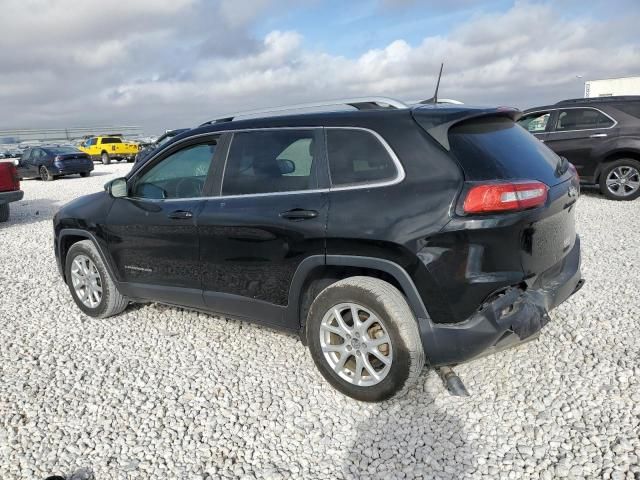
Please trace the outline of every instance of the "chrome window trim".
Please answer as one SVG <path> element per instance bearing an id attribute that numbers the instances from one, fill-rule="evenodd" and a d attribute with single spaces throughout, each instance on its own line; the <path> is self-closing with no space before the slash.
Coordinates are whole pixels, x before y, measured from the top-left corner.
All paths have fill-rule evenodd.
<path id="1" fill-rule="evenodd" d="M 326 193 L 336 191 L 354 190 L 385 187 L 401 183 L 406 177 L 405 171 L 397 155 L 383 137 L 377 132 L 369 128 L 350 126 L 315 126 L 309 127 L 303 126 L 299 127 L 266 127 L 222 130 L 189 136 L 176 142 L 173 146 L 198 138 L 228 133 L 232 135 L 231 141 L 225 157 L 222 178 L 221 189 L 224 183 L 224 175 L 234 134 L 240 132 L 286 130 L 344 129 L 365 131 L 373 135 L 383 146 L 396 166 L 396 176 L 391 179 L 379 182 L 363 183 L 359 184 L 325 188 L 291 191 L 258 193 L 231 195 L 206 196 L 174 199 L 154 199 L 135 197 L 125 197 L 132 200 L 158 202 L 173 202 L 203 200 L 222 200 L 238 198 L 243 198 L 261 197 L 277 195 L 295 195 L 309 193 Z M 155 155 L 146 160 L 151 163 Z M 329 167 L 327 158 L 327 169 Z"/>
<path id="2" fill-rule="evenodd" d="M 397 155 L 383 137 L 377 131 L 362 127 L 324 127 L 328 130 L 335 129 L 344 129 L 365 131 L 371 134 L 380 142 L 387 152 L 395 166 L 396 170 L 396 176 L 390 179 L 377 182 L 363 182 L 355 184 L 340 186 L 330 186 L 329 191 L 335 191 L 352 190 L 366 188 L 375 188 L 395 185 L 402 182 L 406 177 L 404 169 Z M 329 167 L 330 179 L 331 181 L 331 171 L 329 166 L 328 151 L 327 152 L 327 166 Z"/>
<path id="3" fill-rule="evenodd" d="M 590 109 L 595 110 L 607 117 L 615 123 L 609 127 L 601 127 L 585 129 L 563 130 L 556 130 L 554 125 L 553 131 L 535 132 L 529 132 L 532 134 L 541 134 L 546 133 L 550 134 L 555 133 L 580 132 L 585 131 L 600 130 L 604 130 L 611 129 L 616 127 L 619 122 L 610 115 L 603 111 L 595 107 L 589 106 L 577 106 L 575 107 L 555 108 L 547 109 L 543 109 L 535 111 L 528 112 L 522 116 L 527 116 L 531 114 L 539 113 L 544 112 L 549 112 L 565 110 L 580 109 Z"/>

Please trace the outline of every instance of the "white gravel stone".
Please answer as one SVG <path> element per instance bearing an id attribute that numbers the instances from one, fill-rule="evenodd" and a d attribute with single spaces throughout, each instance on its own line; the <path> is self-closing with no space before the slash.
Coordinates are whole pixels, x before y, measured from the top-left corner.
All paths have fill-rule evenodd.
<path id="1" fill-rule="evenodd" d="M 637 333 L 640 323 L 640 202 L 612 202 L 590 192 L 580 198 L 578 208 L 578 230 L 582 237 L 584 290 L 555 310 L 539 341 L 456 368 L 472 395 L 468 398 L 450 397 L 435 374 L 425 371 L 414 388 L 402 399 L 375 405 L 359 403 L 340 395 L 323 380 L 298 338 L 258 326 L 159 305 L 136 306 L 118 317 L 102 320 L 88 318 L 76 308 L 57 271 L 53 254 L 51 218 L 60 205 L 81 195 L 99 190 L 107 180 L 126 174 L 129 164 L 98 165 L 90 179 L 70 178 L 48 182 L 24 180 L 25 199 L 12 205 L 12 218 L 0 228 L 0 479 L 38 479 L 56 473 L 69 476 L 84 467 L 100 478 L 443 478 L 640 478 L 640 344 Z"/>

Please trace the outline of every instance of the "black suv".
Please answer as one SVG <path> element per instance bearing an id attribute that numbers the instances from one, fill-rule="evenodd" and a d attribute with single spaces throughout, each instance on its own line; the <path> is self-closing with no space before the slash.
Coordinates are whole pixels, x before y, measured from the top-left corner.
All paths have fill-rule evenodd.
<path id="1" fill-rule="evenodd" d="M 581 182 L 588 184 L 596 184 L 607 198 L 618 200 L 632 200 L 640 196 L 640 96 L 612 96 L 607 97 L 576 99 L 562 101 L 550 106 L 538 107 L 526 110 L 519 123 L 526 128 L 558 154 L 565 157 L 577 167 Z"/>
<path id="2" fill-rule="evenodd" d="M 520 112 L 510 108 L 477 108 L 453 105 L 404 106 L 401 102 L 360 100 L 348 102 L 359 111 L 340 111 L 238 120 L 231 117 L 202 125 L 174 138 L 131 174 L 106 184 L 106 191 L 79 198 L 63 207 L 54 218 L 55 250 L 59 269 L 78 307 L 89 316 L 106 317 L 122 312 L 129 302 L 158 302 L 224 314 L 299 333 L 324 377 L 341 392 L 360 400 L 379 401 L 404 391 L 417 377 L 424 365 L 447 367 L 534 337 L 549 320 L 548 312 L 581 287 L 580 244 L 573 224 L 580 185 L 574 168 L 515 123 Z"/>

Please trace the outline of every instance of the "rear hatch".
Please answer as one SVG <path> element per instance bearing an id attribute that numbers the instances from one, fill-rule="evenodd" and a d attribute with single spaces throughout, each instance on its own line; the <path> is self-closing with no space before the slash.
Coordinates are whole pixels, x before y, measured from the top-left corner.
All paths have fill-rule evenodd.
<path id="1" fill-rule="evenodd" d="M 429 118 L 428 109 L 414 109 L 414 117 L 457 161 L 464 173 L 465 181 L 456 210 L 454 222 L 461 228 L 496 229 L 495 242 L 489 247 L 504 255 L 518 255 L 524 273 L 528 276 L 543 273 L 561 261 L 573 248 L 575 241 L 575 206 L 579 190 L 579 183 L 573 167 L 516 123 L 519 114 L 518 110 L 508 108 L 490 109 L 467 109 L 466 116 L 463 108 L 457 107 L 449 118 L 438 108 L 440 123 Z M 511 210 L 466 214 L 463 204 L 465 197 L 474 186 L 512 184 L 527 184 L 541 182 L 547 189 L 546 197 L 538 204 L 529 208 L 516 208 Z"/>

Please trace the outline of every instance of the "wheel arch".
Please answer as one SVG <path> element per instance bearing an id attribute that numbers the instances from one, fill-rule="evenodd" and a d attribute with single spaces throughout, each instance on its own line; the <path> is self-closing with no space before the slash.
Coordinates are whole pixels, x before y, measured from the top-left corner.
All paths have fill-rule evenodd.
<path id="1" fill-rule="evenodd" d="M 89 240 L 93 243 L 102 259 L 111 277 L 116 284 L 118 283 L 117 278 L 114 274 L 114 270 L 108 256 L 104 252 L 99 243 L 93 234 L 85 230 L 75 229 L 62 229 L 58 235 L 56 248 L 57 248 L 58 257 L 60 260 L 60 270 L 62 276 L 66 283 L 65 267 L 67 254 L 72 245 L 80 241 Z"/>
<path id="2" fill-rule="evenodd" d="M 598 183 L 603 170 L 605 169 L 607 165 L 617 160 L 628 158 L 635 160 L 640 162 L 640 150 L 634 149 L 619 149 L 609 153 L 605 156 L 600 161 L 596 170 L 595 181 L 594 183 Z"/>
<path id="3" fill-rule="evenodd" d="M 319 292 L 328 286 L 344 278 L 360 275 L 370 276 L 384 280 L 393 285 L 404 295 L 418 323 L 422 321 L 429 321 L 430 317 L 413 281 L 405 269 L 396 263 L 389 260 L 373 257 L 346 255 L 318 255 L 309 257 L 302 262 L 295 273 L 291 284 L 287 312 L 289 325 L 299 325 L 300 330 L 304 331 L 308 309 Z"/>

